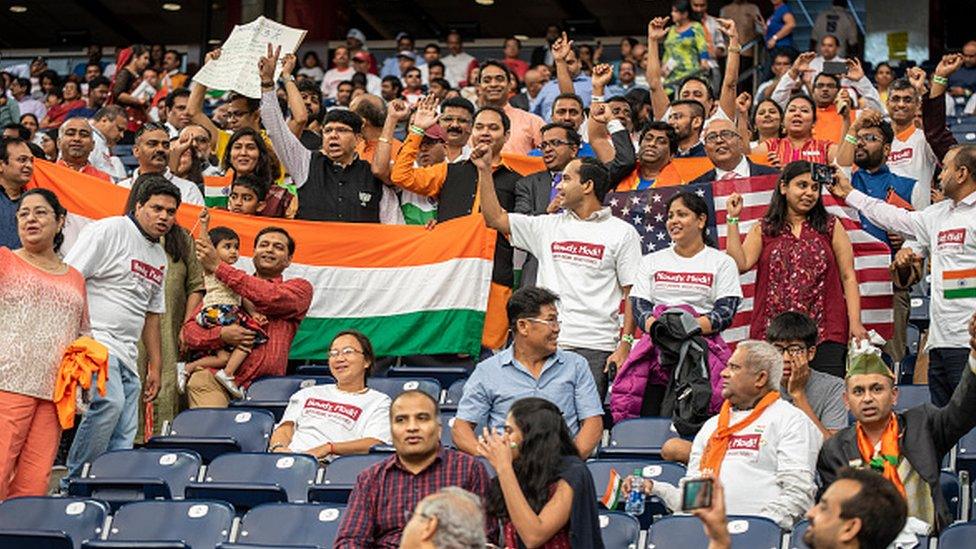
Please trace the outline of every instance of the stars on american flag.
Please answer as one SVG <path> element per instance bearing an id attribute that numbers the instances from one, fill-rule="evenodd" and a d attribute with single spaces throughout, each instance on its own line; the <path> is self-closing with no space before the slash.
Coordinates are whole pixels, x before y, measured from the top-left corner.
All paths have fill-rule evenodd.
<path id="1" fill-rule="evenodd" d="M 704 198 L 710 209 L 710 221 L 714 223 L 714 209 L 710 184 L 657 188 L 650 190 L 608 194 L 606 202 L 611 208 L 614 215 L 633 225 L 641 236 L 644 254 L 664 249 L 672 243 L 666 227 L 668 201 L 676 194 L 683 191 L 693 192 Z M 713 235 L 715 230 L 709 229 Z"/>

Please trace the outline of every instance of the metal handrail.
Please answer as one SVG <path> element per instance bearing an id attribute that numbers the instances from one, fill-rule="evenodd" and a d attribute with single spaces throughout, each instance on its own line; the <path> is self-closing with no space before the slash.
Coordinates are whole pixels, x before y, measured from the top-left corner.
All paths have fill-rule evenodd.
<path id="1" fill-rule="evenodd" d="M 804 0 L 795 0 L 798 5 L 803 13 L 804 16 L 809 26 L 812 27 L 814 26 L 814 23 L 803 1 Z"/>
<path id="2" fill-rule="evenodd" d="M 741 46 L 740 59 L 743 52 L 751 48 L 755 50 L 753 53 L 753 66 L 745 71 L 740 71 L 737 81 L 737 86 L 751 76 L 753 80 L 752 87 L 752 95 L 758 87 L 759 71 L 761 67 L 760 56 L 762 52 L 760 48 L 760 44 L 764 45 L 766 43 L 758 36 Z"/>
<path id="3" fill-rule="evenodd" d="M 859 17 L 853 3 L 853 0 L 847 0 L 848 8 L 853 17 L 858 28 L 862 34 L 866 36 L 866 32 L 865 27 L 863 23 Z"/>

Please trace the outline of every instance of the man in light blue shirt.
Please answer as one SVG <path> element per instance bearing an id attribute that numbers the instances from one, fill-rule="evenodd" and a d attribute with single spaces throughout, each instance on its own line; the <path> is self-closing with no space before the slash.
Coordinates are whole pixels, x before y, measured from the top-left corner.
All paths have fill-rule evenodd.
<path id="1" fill-rule="evenodd" d="M 553 53 L 556 58 L 556 70 L 557 76 L 566 70 L 572 81 L 575 93 L 584 102 L 584 108 L 588 108 L 592 97 L 592 83 L 590 78 L 582 72 L 582 67 L 575 50 L 557 41 L 557 45 L 553 45 Z M 561 93 L 558 78 L 548 82 L 540 91 L 530 105 L 530 111 L 543 118 L 549 124 L 552 120 L 552 109 L 554 101 Z"/>
<path id="2" fill-rule="evenodd" d="M 560 407 L 582 458 L 590 457 L 601 437 L 603 428 L 603 412 L 594 379 L 586 359 L 576 353 L 556 349 L 560 325 L 556 306 L 559 297 L 544 288 L 528 287 L 515 291 L 507 304 L 507 312 L 514 339 L 513 345 L 479 364 L 465 385 L 452 430 L 454 444 L 458 449 L 477 456 L 476 425 L 495 429 L 503 428 L 511 404 L 523 398 L 530 397 L 545 398 Z"/>

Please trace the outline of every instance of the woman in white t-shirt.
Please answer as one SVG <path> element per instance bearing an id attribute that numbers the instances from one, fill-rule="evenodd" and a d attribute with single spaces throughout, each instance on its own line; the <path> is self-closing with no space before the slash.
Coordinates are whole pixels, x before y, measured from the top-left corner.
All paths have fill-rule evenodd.
<path id="1" fill-rule="evenodd" d="M 340 455 L 367 453 L 372 446 L 391 443 L 389 412 L 391 401 L 386 394 L 366 387 L 366 378 L 375 358 L 369 339 L 357 330 L 342 331 L 332 340 L 329 353 L 329 367 L 337 384 L 317 385 L 300 390 L 292 396 L 280 422 L 271 436 L 270 452 L 306 453 L 324 461 L 330 461 Z"/>

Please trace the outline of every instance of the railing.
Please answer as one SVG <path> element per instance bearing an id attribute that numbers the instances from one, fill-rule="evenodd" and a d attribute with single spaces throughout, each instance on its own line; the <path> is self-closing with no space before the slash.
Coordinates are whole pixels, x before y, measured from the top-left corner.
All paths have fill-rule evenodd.
<path id="1" fill-rule="evenodd" d="M 852 15 L 859 30 L 860 30 L 861 34 L 866 36 L 865 26 L 858 15 L 854 5 L 853 0 L 847 0 L 848 10 Z"/>
<path id="2" fill-rule="evenodd" d="M 753 49 L 753 66 L 745 71 L 740 71 L 737 81 L 737 86 L 745 81 L 749 78 L 752 78 L 751 94 L 755 96 L 755 91 L 758 87 L 760 83 L 759 79 L 762 71 L 763 61 L 762 57 L 765 52 L 765 42 L 763 36 L 758 36 L 742 46 L 742 51 L 740 55 L 749 49 Z"/>

